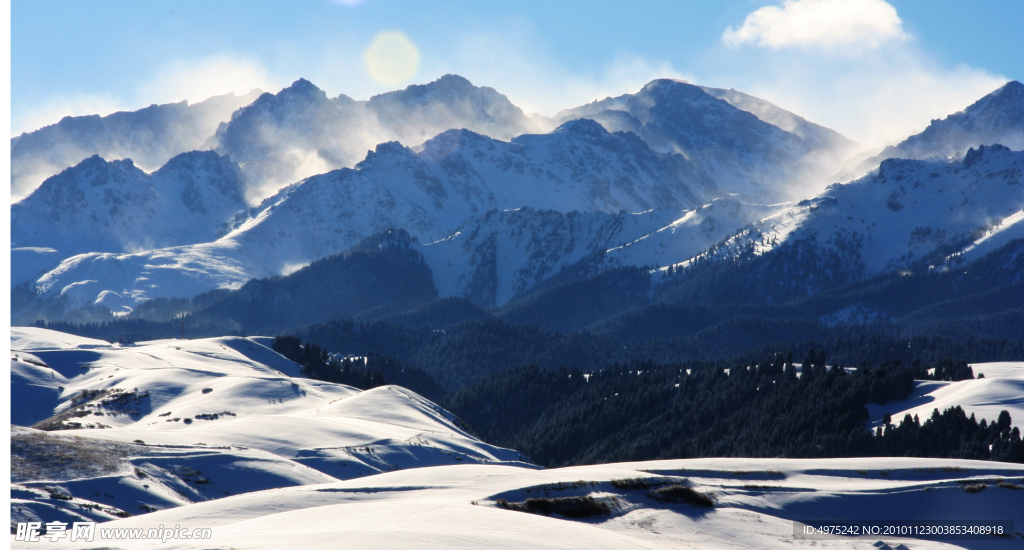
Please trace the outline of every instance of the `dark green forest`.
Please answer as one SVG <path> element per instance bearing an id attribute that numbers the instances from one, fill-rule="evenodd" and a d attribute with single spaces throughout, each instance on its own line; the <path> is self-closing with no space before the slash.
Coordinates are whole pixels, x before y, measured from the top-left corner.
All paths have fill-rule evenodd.
<path id="1" fill-rule="evenodd" d="M 704 362 L 661 364 L 649 360 L 614 363 L 596 371 L 542 368 L 535 364 L 497 371 L 457 390 L 445 392 L 426 372 L 379 355 L 357 362 L 330 359 L 316 344 L 303 345 L 297 337 L 277 337 L 273 348 L 301 364 L 306 375 L 367 389 L 387 382 L 402 385 L 442 403 L 485 441 L 523 451 L 540 465 L 557 466 L 657 459 L 726 456 L 815 458 L 870 456 L 920 456 L 1024 462 L 1024 450 L 1019 431 L 1006 411 L 993 420 L 967 417 L 959 407 L 933 413 L 929 418 L 868 418 L 867 404 L 902 400 L 909 396 L 917 379 L 959 381 L 975 377 L 965 361 L 942 360 L 930 367 L 916 360 L 909 368 L 898 359 L 871 366 L 863 362 L 849 372 L 840 365 L 827 366 L 825 351 L 807 350 L 798 376 L 792 352 L 775 354 L 757 362 Z M 868 420 L 885 422 L 874 434 L 864 428 Z"/>

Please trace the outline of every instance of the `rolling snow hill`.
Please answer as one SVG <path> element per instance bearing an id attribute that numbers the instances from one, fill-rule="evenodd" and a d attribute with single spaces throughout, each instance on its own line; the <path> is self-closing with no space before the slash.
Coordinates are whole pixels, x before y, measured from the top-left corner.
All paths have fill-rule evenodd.
<path id="1" fill-rule="evenodd" d="M 133 159 L 135 164 L 149 171 L 155 170 L 177 155 L 191 150 L 202 149 L 220 123 L 229 119 L 232 112 L 254 101 L 261 92 L 257 89 L 239 97 L 232 93 L 213 97 L 190 106 L 187 101 L 170 104 L 154 105 L 132 112 L 119 112 L 104 116 L 95 115 L 63 118 L 59 122 L 31 132 L 24 133 L 11 139 L 11 198 L 17 200 L 29 194 L 45 179 L 94 155 L 110 160 Z"/>
<path id="2" fill-rule="evenodd" d="M 797 538 L 795 521 L 879 520 L 883 521 L 993 519 L 1024 521 L 1017 486 L 1024 471 L 1016 464 L 915 458 L 793 459 L 724 458 L 641 462 L 536 470 L 494 465 L 445 466 L 394 472 L 346 481 L 260 491 L 109 522 L 98 527 L 148 530 L 162 525 L 188 528 L 210 527 L 212 538 L 203 541 L 169 540 L 178 548 L 334 548 L 339 542 L 367 548 L 424 547 L 451 548 L 766 549 L 785 548 L 894 549 L 1002 548 L 1020 544 L 1021 532 L 980 540 L 938 541 L 880 535 L 821 540 Z M 530 499 L 589 499 L 595 508 L 605 507 L 607 514 L 579 518 L 503 509 L 499 503 L 523 503 Z M 713 508 L 657 502 L 648 492 L 674 485 L 713 495 Z M 100 540 L 97 527 L 97 542 L 128 548 L 149 548 L 163 543 L 144 540 Z M 984 487 L 980 492 L 963 490 L 968 485 Z M 77 547 L 65 540 L 58 547 Z"/>
<path id="3" fill-rule="evenodd" d="M 12 417 L 38 429 L 18 428 L 13 431 L 16 460 L 13 510 L 16 518 L 49 517 L 55 506 L 65 518 L 83 516 L 106 521 L 124 512 L 135 514 L 251 491 L 302 484 L 331 482 L 385 471 L 434 465 L 482 462 L 528 466 L 517 452 L 485 444 L 468 433 L 454 416 L 412 392 L 392 385 L 366 391 L 300 377 L 298 366 L 260 343 L 266 339 L 224 338 L 160 341 L 121 346 L 36 328 L 12 329 Z M 50 493 L 73 498 L 51 499 Z"/>

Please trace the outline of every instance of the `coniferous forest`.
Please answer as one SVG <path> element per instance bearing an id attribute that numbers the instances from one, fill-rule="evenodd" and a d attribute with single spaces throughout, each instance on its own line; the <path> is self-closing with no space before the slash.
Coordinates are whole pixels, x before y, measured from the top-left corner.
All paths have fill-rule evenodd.
<path id="1" fill-rule="evenodd" d="M 273 348 L 303 366 L 303 372 L 312 377 L 366 389 L 389 383 L 399 384 L 443 403 L 485 441 L 523 451 L 540 465 L 559 466 L 659 459 L 727 456 L 807 458 L 873 456 L 909 456 L 982 459 L 1024 463 L 1024 451 L 1020 431 L 1006 410 L 993 420 L 968 417 L 960 407 L 934 411 L 928 418 L 868 418 L 867 404 L 902 400 L 909 396 L 916 380 L 959 381 L 975 377 L 967 362 L 944 359 L 929 367 L 917 360 L 907 367 L 898 359 L 873 365 L 863 362 L 854 368 L 828 364 L 824 350 L 809 349 L 799 367 L 793 363 L 793 352 L 772 354 L 759 362 L 695 361 L 668 364 L 637 360 L 611 364 L 594 372 L 563 368 L 546 369 L 534 364 L 498 371 L 448 393 L 426 372 L 380 354 L 357 360 L 332 358 L 315 344 L 304 345 L 296 336 L 276 337 Z M 864 427 L 872 419 L 882 423 L 873 433 Z"/>

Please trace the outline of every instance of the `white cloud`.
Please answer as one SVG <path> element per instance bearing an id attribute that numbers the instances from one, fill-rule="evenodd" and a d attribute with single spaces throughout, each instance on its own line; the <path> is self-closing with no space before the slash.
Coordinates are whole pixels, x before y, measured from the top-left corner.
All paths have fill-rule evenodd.
<path id="1" fill-rule="evenodd" d="M 885 42 L 906 40 L 910 37 L 903 29 L 895 8 L 883 0 L 786 0 L 782 6 L 766 6 L 749 14 L 740 28 L 727 27 L 721 39 L 726 46 L 733 48 L 748 44 L 775 49 L 790 47 L 815 47 L 848 52 L 876 48 Z"/>

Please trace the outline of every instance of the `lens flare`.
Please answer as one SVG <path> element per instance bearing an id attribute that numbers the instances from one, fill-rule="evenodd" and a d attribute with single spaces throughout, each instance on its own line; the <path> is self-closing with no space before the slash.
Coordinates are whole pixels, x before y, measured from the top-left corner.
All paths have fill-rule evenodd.
<path id="1" fill-rule="evenodd" d="M 418 68 L 419 60 L 419 53 L 415 46 L 403 33 L 396 31 L 379 32 L 364 53 L 364 60 L 370 75 L 374 80 L 388 85 L 398 85 L 414 76 Z"/>

